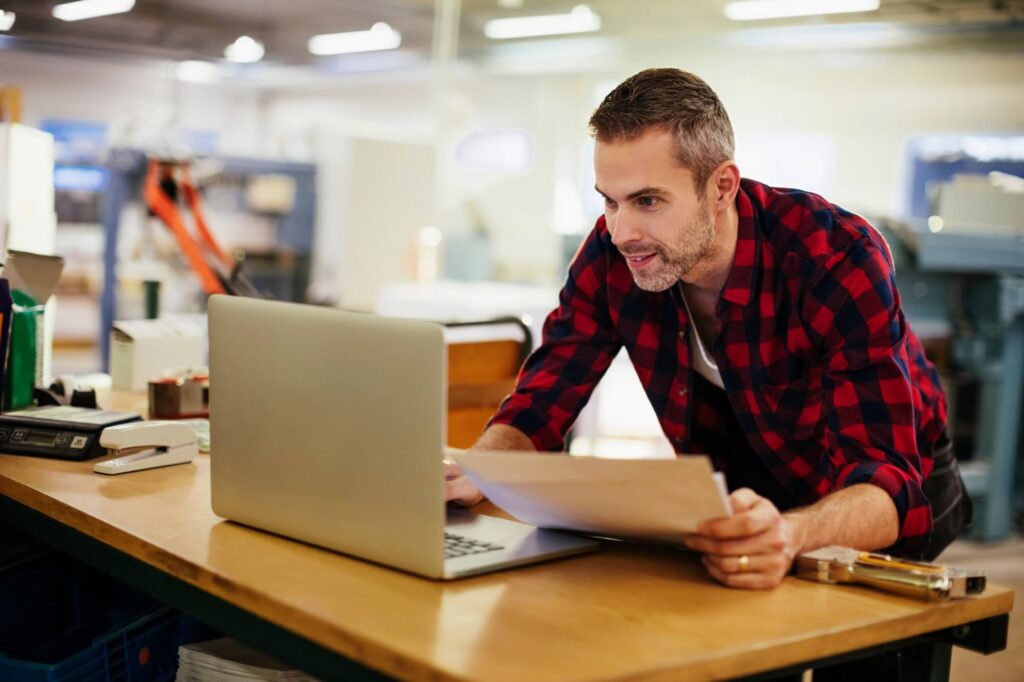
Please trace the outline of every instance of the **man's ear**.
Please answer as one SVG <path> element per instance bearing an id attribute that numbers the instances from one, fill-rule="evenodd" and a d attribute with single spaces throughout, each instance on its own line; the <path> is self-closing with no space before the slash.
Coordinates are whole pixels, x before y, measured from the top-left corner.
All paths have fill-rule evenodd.
<path id="1" fill-rule="evenodd" d="M 715 212 L 724 210 L 733 205 L 740 183 L 740 173 L 737 164 L 730 159 L 721 163 L 713 172 L 709 180 L 715 201 Z"/>

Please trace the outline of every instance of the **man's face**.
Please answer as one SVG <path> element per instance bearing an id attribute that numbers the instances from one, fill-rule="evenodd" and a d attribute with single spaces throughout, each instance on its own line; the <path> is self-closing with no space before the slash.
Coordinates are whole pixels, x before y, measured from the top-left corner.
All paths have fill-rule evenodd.
<path id="1" fill-rule="evenodd" d="M 613 242 L 625 258 L 637 285 L 646 291 L 664 291 L 681 279 L 711 250 L 715 237 L 715 223 L 710 211 L 708 198 L 700 199 L 694 185 L 692 172 L 679 166 L 674 157 L 674 137 L 667 131 L 653 128 L 634 140 L 610 142 L 597 141 L 595 151 L 596 190 L 605 197 L 605 218 Z"/>

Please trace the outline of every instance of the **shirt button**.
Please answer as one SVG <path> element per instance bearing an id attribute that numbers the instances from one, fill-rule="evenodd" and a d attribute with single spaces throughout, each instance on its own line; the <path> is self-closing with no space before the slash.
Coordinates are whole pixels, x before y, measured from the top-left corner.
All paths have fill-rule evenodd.
<path id="1" fill-rule="evenodd" d="M 679 396 L 682 397 L 686 395 L 687 393 L 687 388 L 684 387 L 677 390 Z"/>
<path id="2" fill-rule="evenodd" d="M 686 334 L 685 331 L 681 331 L 678 333 L 679 338 L 686 340 L 685 339 Z"/>

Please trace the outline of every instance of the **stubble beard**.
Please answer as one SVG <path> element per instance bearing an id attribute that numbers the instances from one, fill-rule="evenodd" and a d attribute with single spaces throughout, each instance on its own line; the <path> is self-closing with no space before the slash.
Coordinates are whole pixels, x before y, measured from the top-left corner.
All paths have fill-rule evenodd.
<path id="1" fill-rule="evenodd" d="M 655 292 L 662 292 L 673 286 L 705 256 L 709 253 L 714 244 L 715 228 L 714 221 L 706 207 L 702 206 L 690 229 L 686 231 L 686 236 L 671 248 L 661 245 L 643 248 L 647 251 L 653 251 L 660 262 L 641 271 L 631 270 L 634 280 L 638 287 L 646 291 Z"/>

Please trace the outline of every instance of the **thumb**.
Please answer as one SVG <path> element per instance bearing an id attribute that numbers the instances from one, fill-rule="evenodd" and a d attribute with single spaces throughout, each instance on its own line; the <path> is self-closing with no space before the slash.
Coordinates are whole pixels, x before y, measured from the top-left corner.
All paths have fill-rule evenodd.
<path id="1" fill-rule="evenodd" d="M 729 494 L 729 500 L 734 513 L 739 513 L 752 508 L 761 497 L 750 488 L 740 488 Z"/>

